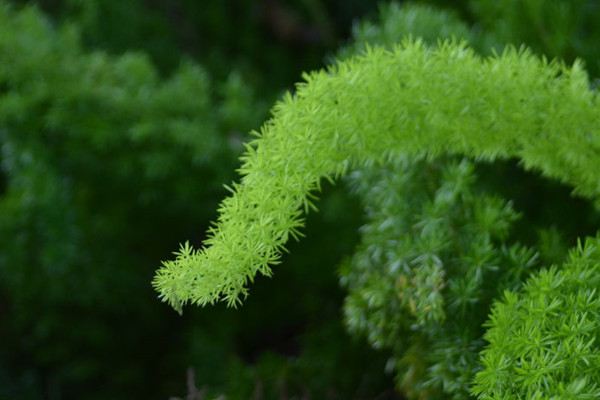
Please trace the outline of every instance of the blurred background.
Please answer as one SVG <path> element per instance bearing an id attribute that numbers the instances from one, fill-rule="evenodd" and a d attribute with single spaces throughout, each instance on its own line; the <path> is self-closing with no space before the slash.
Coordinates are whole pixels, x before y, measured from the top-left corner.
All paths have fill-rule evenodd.
<path id="1" fill-rule="evenodd" d="M 260 278 L 241 309 L 186 307 L 182 317 L 160 301 L 150 285 L 155 269 L 187 240 L 198 247 L 225 191 L 222 186 L 236 179 L 237 159 L 251 130 L 260 128 L 274 102 L 307 72 L 362 51 L 366 43 L 391 45 L 410 33 L 431 40 L 459 32 L 484 54 L 507 43 L 527 44 L 534 52 L 571 61 L 581 57 L 594 80 L 600 68 L 600 5 L 595 1 L 423 1 L 446 15 L 433 29 L 399 16 L 400 2 L 392 6 L 370 0 L 66 0 L 0 1 L 0 6 L 0 399 L 206 399 L 221 396 L 230 399 L 402 399 L 387 366 L 389 355 L 372 349 L 364 338 L 347 333 L 341 316 L 345 291 L 340 288 L 337 267 L 356 247 L 363 218 L 360 201 L 341 185 L 325 187 L 319 212 L 309 215 L 305 239 L 289 246 L 290 251 L 271 279 Z M 449 32 L 442 31 L 446 23 L 453 24 Z"/>

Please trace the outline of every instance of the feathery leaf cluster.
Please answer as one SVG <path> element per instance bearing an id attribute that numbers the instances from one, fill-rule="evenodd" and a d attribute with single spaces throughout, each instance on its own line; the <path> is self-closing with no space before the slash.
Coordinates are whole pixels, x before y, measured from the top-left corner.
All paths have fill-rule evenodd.
<path id="1" fill-rule="evenodd" d="M 233 193 L 219 207 L 220 216 L 202 250 L 183 249 L 174 260 L 168 261 L 157 273 L 154 284 L 163 299 L 179 309 L 184 303 L 207 304 L 222 300 L 233 306 L 247 293 L 247 286 L 258 272 L 270 276 L 270 265 L 277 263 L 287 238 L 297 236 L 302 223 L 302 211 L 314 207 L 311 193 L 318 189 L 322 178 L 332 179 L 365 162 L 381 163 L 400 154 L 419 155 L 462 154 L 484 160 L 513 157 L 519 158 L 526 169 L 536 169 L 546 176 L 571 184 L 577 193 L 596 198 L 600 185 L 594 170 L 600 165 L 599 104 L 580 65 L 576 63 L 570 68 L 555 62 L 549 63 L 525 52 L 508 49 L 502 55 L 482 59 L 462 44 L 446 42 L 433 50 L 416 41 L 407 41 L 391 51 L 374 48 L 364 55 L 339 63 L 327 70 L 305 75 L 306 83 L 299 84 L 295 96 L 288 95 L 273 109 L 273 117 L 247 146 L 241 169 L 242 181 L 232 186 Z"/>
<path id="2" fill-rule="evenodd" d="M 391 363 L 397 374 L 398 385 L 409 398 L 447 399 L 467 399 L 469 386 L 479 366 L 479 351 L 483 348 L 482 327 L 493 300 L 505 289 L 517 289 L 536 263 L 537 257 L 533 251 L 518 244 L 506 244 L 511 223 L 518 217 L 508 202 L 481 192 L 477 187 L 472 163 L 464 159 L 460 161 L 403 159 L 377 169 L 369 168 L 353 172 L 350 176 L 351 184 L 364 201 L 369 223 L 362 227 L 362 242 L 350 261 L 341 269 L 342 283 L 350 290 L 345 305 L 345 317 L 350 330 L 366 336 L 374 347 L 391 349 L 392 353 Z"/>
<path id="3" fill-rule="evenodd" d="M 545 270 L 528 280 L 521 293 L 506 292 L 501 302 L 497 302 L 493 308 L 485 338 L 490 343 L 482 353 L 483 370 L 477 374 L 473 391 L 481 399 L 596 399 L 600 397 L 600 328 L 599 324 L 600 318 L 600 237 L 588 239 L 572 251 L 568 260 L 560 269 L 555 267 Z"/>

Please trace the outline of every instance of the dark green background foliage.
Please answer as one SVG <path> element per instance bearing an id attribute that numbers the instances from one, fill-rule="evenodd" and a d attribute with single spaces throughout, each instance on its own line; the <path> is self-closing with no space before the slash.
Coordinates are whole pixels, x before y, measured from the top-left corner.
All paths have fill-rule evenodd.
<path id="1" fill-rule="evenodd" d="M 469 386 L 480 366 L 478 353 L 484 346 L 482 326 L 503 289 L 519 289 L 530 270 L 563 261 L 577 237 L 594 233 L 600 218 L 589 203 L 569 196 L 569 188 L 522 171 L 514 162 L 488 164 L 458 159 L 398 161 L 383 168 L 363 167 L 350 178 L 350 188 L 326 186 L 318 213 L 310 214 L 303 241 L 294 245 L 272 280 L 260 279 L 241 309 L 187 307 L 182 318 L 158 300 L 150 284 L 155 270 L 182 241 L 198 246 L 228 183 L 236 178 L 234 170 L 248 132 L 261 126 L 272 102 L 306 71 L 364 51 L 366 44 L 392 46 L 408 34 L 434 45 L 438 38 L 461 37 L 484 55 L 509 43 L 527 45 L 536 53 L 568 60 L 583 59 L 593 79 L 600 73 L 600 7 L 596 1 L 431 1 L 411 7 L 398 3 L 378 7 L 370 0 L 161 1 L 43 0 L 1 2 L 0 10 L 0 399 L 164 399 L 194 392 L 185 375 L 192 370 L 195 385 L 207 395 L 235 399 L 336 399 L 469 398 Z"/>
<path id="2" fill-rule="evenodd" d="M 393 365 L 398 372 L 398 385 L 412 398 L 467 398 L 469 385 L 478 366 L 478 354 L 483 345 L 481 325 L 485 322 L 492 300 L 505 290 L 518 288 L 522 280 L 538 262 L 536 253 L 518 244 L 507 245 L 506 240 L 517 215 L 510 204 L 499 198 L 480 192 L 474 174 L 474 166 L 467 161 L 426 163 L 421 160 L 401 160 L 384 169 L 380 168 L 354 173 L 350 181 L 365 202 L 369 223 L 363 227 L 361 244 L 353 258 L 342 270 L 342 280 L 350 291 L 344 310 L 350 330 L 365 334 L 375 348 L 391 348 L 394 354 Z"/>

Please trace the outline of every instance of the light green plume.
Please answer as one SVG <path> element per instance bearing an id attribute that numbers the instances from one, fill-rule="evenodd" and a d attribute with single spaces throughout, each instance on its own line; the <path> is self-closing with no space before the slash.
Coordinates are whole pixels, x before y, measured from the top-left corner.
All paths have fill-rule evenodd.
<path id="1" fill-rule="evenodd" d="M 294 95 L 288 95 L 274 107 L 272 119 L 265 124 L 242 158 L 241 181 L 231 188 L 232 194 L 221 203 L 219 220 L 210 230 L 204 249 L 196 250 L 185 244 L 174 260 L 166 261 L 155 277 L 154 284 L 163 299 L 179 310 L 186 302 L 202 305 L 222 300 L 234 306 L 247 294 L 247 286 L 257 273 L 271 275 L 270 266 L 277 263 L 289 237 L 299 237 L 305 211 L 313 207 L 314 192 L 319 189 L 321 178 L 336 178 L 351 167 L 372 163 L 382 163 L 401 154 L 420 155 L 461 154 L 478 159 L 519 158 L 526 169 L 536 169 L 546 176 L 571 184 L 577 193 L 596 199 L 600 189 L 600 108 L 596 94 L 590 90 L 586 74 L 578 63 L 569 68 L 557 62 L 548 63 L 523 51 L 509 49 L 499 56 L 481 59 L 463 44 L 444 42 L 433 50 L 418 42 L 406 42 L 392 51 L 375 48 L 323 71 L 307 74 Z"/>

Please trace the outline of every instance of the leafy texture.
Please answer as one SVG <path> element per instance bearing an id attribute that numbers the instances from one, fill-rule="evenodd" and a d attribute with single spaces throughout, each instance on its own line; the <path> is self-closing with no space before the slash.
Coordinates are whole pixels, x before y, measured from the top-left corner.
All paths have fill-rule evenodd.
<path id="1" fill-rule="evenodd" d="M 593 0 L 481 0 L 470 2 L 469 9 L 484 30 L 489 33 L 488 38 L 494 38 L 490 43 L 525 43 L 534 50 L 550 57 L 557 57 L 570 61 L 576 57 L 586 59 L 587 69 L 596 77 L 600 71 L 600 49 L 597 44 L 600 40 L 600 26 L 598 22 L 600 15 L 600 5 Z"/>
<path id="2" fill-rule="evenodd" d="M 555 267 L 545 270 L 528 281 L 522 293 L 506 292 L 502 301 L 495 304 L 485 337 L 489 344 L 483 352 L 482 361 L 484 369 L 477 374 L 473 392 L 479 395 L 480 399 L 596 399 L 600 397 L 600 326 L 600 298 L 598 294 L 600 287 L 600 239 L 596 237 L 587 240 L 570 254 L 569 259 L 561 269 Z"/>
<path id="3" fill-rule="evenodd" d="M 350 184 L 365 205 L 367 222 L 361 229 L 362 241 L 352 259 L 343 265 L 341 281 L 348 291 L 345 308 L 345 320 L 351 332 L 366 337 L 375 348 L 384 350 L 389 357 L 388 370 L 393 369 L 398 387 L 406 397 L 417 399 L 470 399 L 469 388 L 476 371 L 480 369 L 479 353 L 484 343 L 482 323 L 486 320 L 492 301 L 505 288 L 517 289 L 532 267 L 545 263 L 562 262 L 566 253 L 565 235 L 576 237 L 587 230 L 573 213 L 563 214 L 560 196 L 544 191 L 552 182 L 543 182 L 533 174 L 520 172 L 516 166 L 504 172 L 501 163 L 485 164 L 442 157 L 430 162 L 417 158 L 404 156 L 402 160 L 381 165 L 364 165 L 350 173 Z M 406 36 L 417 36 L 429 44 L 451 37 L 467 39 L 478 52 L 485 52 L 493 38 L 470 29 L 454 15 L 422 5 L 406 4 L 382 6 L 379 22 L 364 22 L 354 30 L 355 42 L 341 52 L 342 56 L 361 51 L 376 43 L 390 49 Z M 521 211 L 517 222 L 511 203 L 500 200 L 498 193 L 515 199 Z M 564 215 L 570 221 L 557 229 L 558 215 Z M 514 241 L 521 241 L 535 247 L 526 249 Z M 536 221 L 531 215 L 541 213 L 546 216 Z M 566 228 L 569 224 L 577 227 L 571 235 Z M 511 190 L 501 189 L 503 180 Z M 515 197 L 514 189 L 522 193 Z"/>
<path id="4" fill-rule="evenodd" d="M 160 80 L 155 69 L 143 55 L 134 54 L 112 57 L 105 54 L 84 52 L 79 45 L 76 32 L 67 27 L 57 32 L 35 9 L 28 8 L 17 13 L 0 4 L 0 56 L 4 61 L 0 66 L 0 134 L 2 168 L 7 178 L 5 191 L 0 201 L 0 229 L 4 237 L 19 236 L 15 243 L 1 244 L 3 270 L 14 288 L 20 287 L 23 280 L 45 286 L 47 277 L 58 271 L 64 275 L 64 286 L 73 278 L 79 286 L 89 254 L 80 254 L 80 247 L 92 242 L 110 241 L 116 226 L 128 230 L 122 223 L 128 213 L 143 213 L 159 204 L 168 210 L 187 208 L 178 200 L 195 196 L 204 202 L 221 192 L 220 182 L 227 178 L 226 167 L 231 166 L 241 145 L 235 130 L 245 129 L 255 123 L 257 110 L 248 110 L 246 104 L 252 101 L 253 94 L 234 75 L 217 90 L 202 67 L 186 63 L 168 80 Z M 200 176 L 200 188 L 194 189 L 190 183 L 189 173 Z M 107 288 L 98 287 L 99 293 L 74 291 L 77 295 L 97 297 Z M 105 242 L 102 251 L 107 256 L 118 244 Z M 102 286 L 95 271 L 89 278 L 97 282 L 88 287 Z M 39 259 L 32 259 L 31 247 L 39 250 Z M 204 210 L 204 219 L 208 218 L 209 211 Z"/>
<path id="5" fill-rule="evenodd" d="M 233 195 L 222 202 L 218 223 L 212 227 L 204 249 L 198 250 L 185 246 L 158 271 L 154 283 L 162 298 L 178 309 L 185 303 L 205 304 L 223 300 L 234 306 L 247 292 L 247 285 L 257 273 L 271 275 L 270 265 L 277 263 L 288 237 L 297 237 L 302 223 L 302 211 L 314 207 L 310 194 L 319 187 L 321 178 L 333 178 L 342 174 L 350 167 L 370 162 L 381 163 L 400 154 L 463 154 L 481 159 L 519 157 L 526 168 L 535 168 L 547 176 L 572 184 L 577 193 L 594 197 L 600 189 L 595 170 L 600 165 L 599 106 L 585 73 L 577 63 L 571 69 L 558 63 L 549 64 L 523 51 L 508 50 L 498 57 L 481 59 L 462 44 L 446 43 L 433 50 L 417 42 L 406 42 L 393 51 L 374 49 L 367 54 L 336 65 L 328 70 L 306 75 L 306 83 L 299 85 L 295 96 L 289 95 L 273 109 L 273 117 L 249 145 L 243 159 L 241 183 L 232 185 Z"/>
<path id="6" fill-rule="evenodd" d="M 28 6 L 21 13 L 0 8 L 0 278 L 0 398 L 128 398 L 133 389 L 139 398 L 182 392 L 184 366 L 193 365 L 199 385 L 210 399 L 218 393 L 244 399 L 257 397 L 372 398 L 374 388 L 389 384 L 381 374 L 383 362 L 345 336 L 335 316 L 341 297 L 332 274 L 322 273 L 352 248 L 360 214 L 339 189 L 327 188 L 321 215 L 312 215 L 302 253 L 288 258 L 276 285 L 259 285 L 241 313 L 199 309 L 180 320 L 155 302 L 148 286 L 151 265 L 182 237 L 194 237 L 214 209 L 247 129 L 259 121 L 264 107 L 256 101 L 251 85 L 259 84 L 261 97 L 268 99 L 301 69 L 318 65 L 322 45 L 341 33 L 332 23 L 350 20 L 359 1 L 293 1 L 289 5 L 303 14 L 297 20 L 286 5 L 274 12 L 288 21 L 290 36 L 279 30 L 256 2 L 195 2 L 36 0 L 57 19 L 77 25 L 57 27 Z M 598 219 L 585 219 L 587 203 L 546 189 L 557 182 L 536 180 L 516 167 L 528 140 L 543 142 L 554 137 L 547 149 L 532 157 L 552 159 L 555 147 L 562 149 L 557 159 L 578 159 L 581 147 L 594 154 L 595 121 L 584 127 L 588 112 L 574 112 L 579 104 L 595 106 L 586 89 L 574 89 L 563 113 L 552 119 L 545 114 L 560 111 L 566 87 L 553 82 L 571 80 L 562 66 L 539 67 L 545 84 L 505 86 L 513 78 L 486 65 L 495 61 L 466 58 L 468 72 L 457 77 L 435 49 L 394 49 L 406 35 L 435 45 L 439 39 L 462 38 L 480 54 L 524 41 L 535 52 L 569 60 L 582 57 L 593 77 L 598 72 L 598 8 L 592 0 L 455 1 L 456 15 L 420 5 L 383 6 L 379 22 L 356 25 L 354 42 L 341 53 L 345 60 L 362 51 L 368 60 L 374 43 L 394 52 L 409 51 L 402 57 L 375 50 L 389 70 L 368 67 L 363 59 L 350 59 L 344 68 L 355 71 L 337 78 L 337 66 L 314 79 L 321 89 L 303 90 L 276 114 L 289 120 L 266 129 L 286 152 L 271 161 L 258 140 L 254 152 L 264 151 L 261 176 L 294 181 L 274 193 L 291 192 L 298 206 L 276 213 L 279 232 L 260 236 L 276 260 L 285 240 L 285 219 L 300 220 L 304 177 L 318 188 L 319 174 L 346 171 L 368 214 L 357 253 L 342 267 L 342 281 L 349 292 L 345 310 L 348 326 L 384 352 L 403 392 L 410 398 L 466 398 L 473 375 L 480 370 L 475 391 L 482 396 L 513 398 L 597 398 L 595 319 L 585 319 L 585 312 L 596 310 L 595 296 L 581 303 L 564 300 L 578 317 L 572 320 L 538 312 L 546 303 L 535 289 L 518 293 L 521 280 L 537 265 L 562 264 L 567 244 L 598 226 Z M 496 305 L 483 365 L 477 359 L 484 342 L 481 325 L 494 297 L 506 287 L 513 291 Z M 592 260 L 577 270 L 594 270 L 595 251 L 578 250 L 564 271 L 554 267 L 549 279 L 561 281 L 576 260 Z M 513 97 L 489 105 L 489 98 L 515 88 L 526 98 L 557 96 L 553 102 L 537 98 L 517 107 Z M 488 165 L 441 152 L 463 153 L 516 158 Z M 491 143 L 492 155 L 477 143 L 495 135 L 508 135 L 511 148 Z M 578 183 L 577 172 L 559 161 L 554 167 L 567 182 Z M 519 334 L 525 325 L 528 334 L 554 346 L 541 351 Z M 257 175 L 254 205 L 272 197 Z M 416 140 L 438 128 L 453 135 L 431 145 L 439 137 Z M 576 286 L 549 285 L 552 299 Z M 577 354 L 559 363 L 547 363 L 547 353 L 566 355 Z M 509 361 L 503 376 L 493 362 L 499 354 Z M 241 275 L 241 294 L 255 272 L 248 268 Z M 106 55 L 97 48 L 118 54 L 134 47 L 146 54 Z M 504 323 L 502 314 L 515 313 L 515 331 Z M 514 59 L 516 75 L 534 65 Z M 332 155 L 340 156 L 324 169 L 314 165 Z M 590 278 L 581 290 L 593 292 L 594 274 L 581 273 Z M 564 321 L 574 328 L 570 337 L 556 327 Z M 519 339 L 509 349 L 502 339 L 508 333 Z M 389 133 L 415 136 L 392 143 Z M 315 156 L 298 171 L 294 162 Z M 179 60 L 193 55 L 203 66 Z M 458 19 L 458 12 L 475 25 L 469 27 Z M 497 132 L 496 119 L 509 119 Z M 339 122 L 341 138 L 331 139 Z M 549 125 L 566 117 L 557 130 Z M 464 89 L 465 100 L 451 94 Z M 543 171 L 543 160 L 530 163 Z M 247 219 L 238 226 L 245 236 Z M 521 133 L 531 139 L 510 139 Z M 191 245 L 183 253 L 194 257 Z M 260 220 L 260 210 L 249 219 Z"/>
<path id="7" fill-rule="evenodd" d="M 519 245 L 505 245 L 512 222 L 518 217 L 509 203 L 481 192 L 476 183 L 473 163 L 466 160 L 459 161 L 438 160 L 429 163 L 421 159 L 408 159 L 377 169 L 358 170 L 349 175 L 352 186 L 364 200 L 368 223 L 361 228 L 362 242 L 352 258 L 342 269 L 342 283 L 350 290 L 345 307 L 346 320 L 351 331 L 365 335 L 374 347 L 390 349 L 393 355 L 388 365 L 396 370 L 398 385 L 409 398 L 469 399 L 468 387 L 479 367 L 479 351 L 483 348 L 482 329 L 493 299 L 504 289 L 517 289 L 537 258 L 533 252 Z"/>
<path id="8" fill-rule="evenodd" d="M 370 46 L 379 45 L 390 49 L 407 37 L 418 38 L 426 43 L 435 45 L 439 40 L 455 38 L 467 41 L 470 45 L 475 46 L 478 36 L 472 33 L 469 27 L 453 13 L 449 11 L 443 11 L 430 6 L 408 2 L 401 5 L 397 3 L 383 4 L 380 8 L 378 19 L 374 22 L 364 21 L 354 26 L 352 42 L 337 54 L 336 59 L 344 59 L 362 52 Z"/>
<path id="9" fill-rule="evenodd" d="M 238 74 L 220 83 L 214 81 L 202 67 L 187 62 L 167 78 L 162 78 L 145 55 L 129 53 L 119 56 L 85 50 L 79 42 L 77 31 L 70 26 L 56 27 L 35 8 L 15 10 L 0 2 L 0 203 L 0 301 L 1 305 L 0 398 L 73 398 L 88 392 L 88 398 L 120 398 L 136 388 L 140 397 L 165 393 L 170 377 L 146 388 L 147 377 L 174 355 L 187 353 L 170 347 L 182 341 L 165 341 L 171 329 L 167 314 L 157 306 L 149 284 L 152 272 L 147 267 L 170 252 L 170 248 L 199 224 L 207 224 L 219 197 L 225 195 L 220 183 L 231 178 L 235 160 L 241 149 L 242 133 L 260 121 L 263 108 Z M 100 390 L 90 390 L 98 380 L 106 382 Z M 171 350 L 150 351 L 166 342 Z M 144 340 L 140 340 L 140 325 L 145 327 Z M 35 391 L 50 390 L 45 396 Z"/>
<path id="10" fill-rule="evenodd" d="M 155 283 L 164 299 L 179 309 L 186 302 L 205 304 L 223 300 L 234 306 L 247 292 L 246 286 L 258 272 L 270 276 L 270 265 L 277 263 L 288 236 L 297 237 L 302 223 L 302 210 L 314 209 L 313 200 L 322 178 L 332 179 L 354 168 L 352 179 L 366 206 L 369 222 L 363 228 L 363 242 L 352 259 L 342 269 L 342 281 L 350 290 L 345 310 L 350 330 L 364 334 L 375 347 L 392 349 L 391 367 L 397 370 L 398 385 L 409 398 L 470 399 L 469 386 L 476 372 L 482 370 L 478 353 L 484 346 L 482 324 L 494 299 L 503 289 L 517 290 L 536 261 L 535 251 L 507 242 L 510 225 L 517 217 L 509 203 L 479 190 L 470 162 L 438 159 L 440 155 L 465 155 L 481 160 L 518 157 L 525 167 L 574 186 L 577 193 L 595 199 L 600 188 L 594 170 L 598 165 L 598 102 L 579 64 L 570 68 L 533 57 L 524 51 L 506 50 L 502 55 L 481 60 L 463 45 L 448 41 L 433 49 L 418 42 L 407 41 L 390 51 L 375 48 L 325 71 L 305 76 L 307 82 L 275 107 L 274 116 L 246 149 L 241 182 L 232 186 L 232 196 L 221 204 L 219 220 L 210 231 L 209 247 L 196 251 L 187 245 L 158 272 Z M 540 362 L 523 372 L 524 380 L 537 379 L 544 384 L 529 390 L 523 399 L 553 393 L 547 383 L 553 378 L 561 388 L 558 395 L 596 395 L 592 377 L 569 382 L 570 377 L 546 375 L 544 354 Z M 576 359 L 569 371 L 576 375 L 598 367 L 597 352 L 587 337 L 573 345 L 579 348 L 588 343 L 589 356 Z M 489 389 L 511 382 L 509 372 L 496 381 L 486 380 L 474 389 L 484 397 Z M 469 36 L 458 23 L 443 36 Z M 486 364 L 484 355 L 483 379 L 498 368 Z M 373 34 L 386 44 L 385 27 Z M 490 353 L 504 354 L 490 338 Z M 525 357 L 518 347 L 513 358 Z M 551 230 L 541 235 L 548 244 Z M 506 398 L 519 391 L 511 387 Z M 597 326 L 590 322 L 588 329 L 597 331 Z M 491 332 L 499 329 L 493 319 Z M 404 32 L 401 17 L 397 29 Z M 563 362 L 561 358 L 551 359 L 554 364 Z M 433 26 L 443 19 L 433 19 Z"/>

